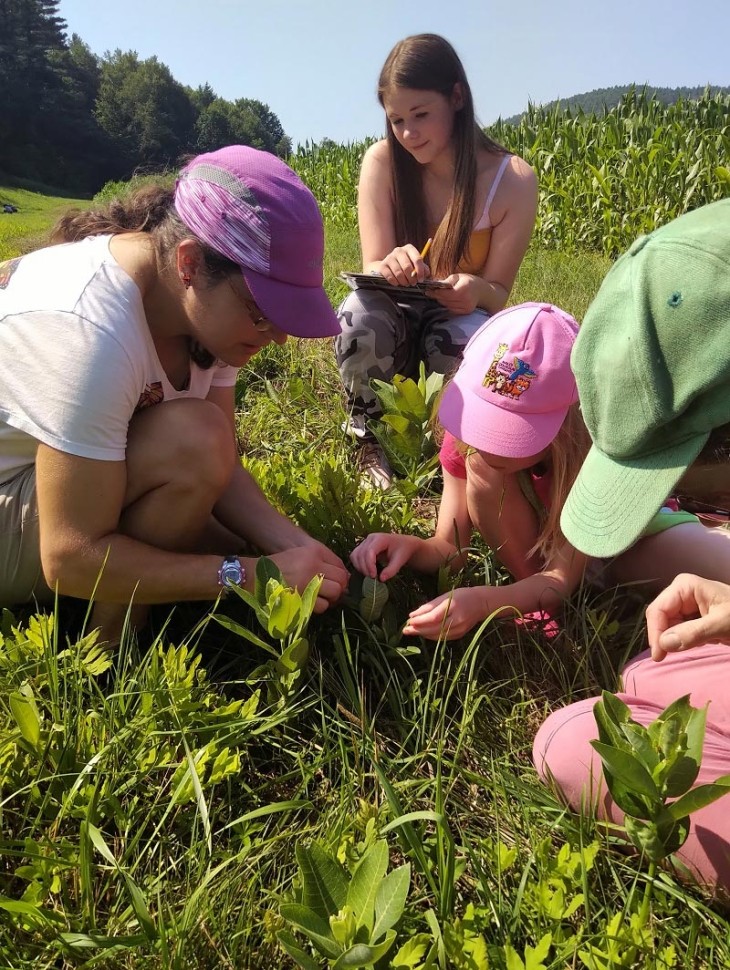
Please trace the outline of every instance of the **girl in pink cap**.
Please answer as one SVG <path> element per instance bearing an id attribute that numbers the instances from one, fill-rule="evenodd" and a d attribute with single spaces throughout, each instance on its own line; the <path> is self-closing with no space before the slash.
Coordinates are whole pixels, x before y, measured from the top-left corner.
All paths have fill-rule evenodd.
<path id="1" fill-rule="evenodd" d="M 569 357 L 579 328 L 573 317 L 549 304 L 527 303 L 504 310 L 482 326 L 467 345 L 461 366 L 444 391 L 438 417 L 445 432 L 440 454 L 444 485 L 435 534 L 427 539 L 409 535 L 377 533 L 369 535 L 351 554 L 352 562 L 361 573 L 387 581 L 407 564 L 419 571 L 436 572 L 445 564 L 455 571 L 465 563 L 472 531 L 475 527 L 516 580 L 512 585 L 460 587 L 412 611 L 403 632 L 432 639 L 460 637 L 499 608 L 511 608 L 523 615 L 553 613 L 581 582 L 589 564 L 612 582 L 645 581 L 648 593 L 655 593 L 686 568 L 691 549 L 695 561 L 714 562 L 716 552 L 727 558 L 727 545 L 694 515 L 668 506 L 659 511 L 634 547 L 608 563 L 590 559 L 567 542 L 560 529 L 560 512 L 591 444 L 580 410 Z M 653 536 L 672 528 L 676 542 L 663 541 L 660 562 L 652 551 Z"/>
<path id="2" fill-rule="evenodd" d="M 315 198 L 281 159 L 245 146 L 229 146 L 193 159 L 181 172 L 175 187 L 148 187 L 97 211 L 71 213 L 56 228 L 54 244 L 0 266 L 0 608 L 63 594 L 95 601 L 93 621 L 108 639 L 118 635 L 130 602 L 141 605 L 133 616 L 139 621 L 148 604 L 185 600 L 214 600 L 233 585 L 253 589 L 257 550 L 277 560 L 287 582 L 302 589 L 314 576 L 322 575 L 318 612 L 340 597 L 349 575 L 338 557 L 279 513 L 266 499 L 237 457 L 234 390 L 238 369 L 271 342 L 283 344 L 289 334 L 301 337 L 333 336 L 339 326 L 322 286 L 323 226 Z"/>

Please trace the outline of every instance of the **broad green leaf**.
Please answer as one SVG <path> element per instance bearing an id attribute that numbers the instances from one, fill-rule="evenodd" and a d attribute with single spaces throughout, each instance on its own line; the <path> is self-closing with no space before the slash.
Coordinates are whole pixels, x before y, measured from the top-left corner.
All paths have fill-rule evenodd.
<path id="1" fill-rule="evenodd" d="M 300 948 L 293 935 L 285 931 L 279 931 L 276 935 L 280 945 L 291 959 L 303 970 L 321 970 L 320 963 Z"/>
<path id="2" fill-rule="evenodd" d="M 659 799 L 659 792 L 651 776 L 647 770 L 634 755 L 598 741 L 591 741 L 592 745 L 603 761 L 606 778 L 611 794 L 611 774 L 629 788 L 652 799 Z"/>
<path id="3" fill-rule="evenodd" d="M 515 949 L 509 944 L 505 944 L 504 949 L 505 958 L 507 970 L 525 970 L 525 965 Z"/>
<path id="4" fill-rule="evenodd" d="M 675 798 L 684 794 L 689 790 L 696 780 L 700 769 L 700 763 L 685 754 L 679 754 L 674 763 L 666 773 L 663 786 L 664 797 Z"/>
<path id="5" fill-rule="evenodd" d="M 391 960 L 391 965 L 394 970 L 419 970 L 423 960 L 430 945 L 431 939 L 429 935 L 424 933 L 420 933 L 415 935 L 402 946 L 400 948 Z"/>
<path id="6" fill-rule="evenodd" d="M 657 722 L 661 725 L 658 737 L 658 745 L 661 756 L 669 762 L 673 761 L 681 752 L 683 743 L 687 744 L 684 735 L 684 723 L 686 719 L 680 711 L 675 711 L 671 716 Z"/>
<path id="7" fill-rule="evenodd" d="M 278 659 L 279 653 L 272 645 L 267 643 L 251 631 L 225 615 L 224 614 L 213 614 L 213 619 L 225 628 L 267 652 Z M 263 618 L 262 625 L 266 626 L 266 617 Z"/>
<path id="8" fill-rule="evenodd" d="M 719 777 L 714 783 L 701 785 L 691 790 L 666 807 L 673 819 L 679 819 L 688 816 L 730 792 L 730 774 Z"/>
<path id="9" fill-rule="evenodd" d="M 406 863 L 389 873 L 382 881 L 377 890 L 375 902 L 375 919 L 372 932 L 372 940 L 377 941 L 385 933 L 397 924 L 403 913 L 410 885 L 410 864 Z"/>
<path id="10" fill-rule="evenodd" d="M 419 423 L 423 423 L 428 417 L 425 400 L 421 391 L 416 382 L 409 378 L 404 378 L 397 374 L 393 381 L 402 399 L 399 403 L 399 410 L 406 414 L 411 415 L 415 422 Z"/>
<path id="11" fill-rule="evenodd" d="M 633 789 L 614 777 L 610 778 L 606 777 L 606 784 L 613 799 L 620 808 L 627 814 L 637 818 L 648 819 L 651 815 L 653 800 L 634 792 Z"/>
<path id="12" fill-rule="evenodd" d="M 362 591 L 359 606 L 359 613 L 366 622 L 372 622 L 380 619 L 389 597 L 389 592 L 387 584 L 381 582 L 377 579 L 365 576 L 362 583 Z"/>
<path id="13" fill-rule="evenodd" d="M 594 714 L 599 730 L 599 739 L 604 743 L 610 744 L 622 749 L 627 749 L 627 742 L 621 726 L 631 721 L 629 708 L 615 695 L 607 691 L 602 691 L 601 700 L 594 705 Z"/>
<path id="14" fill-rule="evenodd" d="M 267 625 L 269 635 L 282 641 L 296 629 L 300 615 L 301 605 L 301 597 L 295 589 L 281 588 L 273 599 L 269 599 L 269 615 Z"/>
<path id="15" fill-rule="evenodd" d="M 552 933 L 546 933 L 540 940 L 534 948 L 529 945 L 525 946 L 525 970 L 545 970 L 545 963 L 552 945 Z"/>
<path id="16" fill-rule="evenodd" d="M 624 822 L 627 833 L 636 846 L 653 862 L 658 862 L 674 852 L 683 844 L 689 831 L 689 827 L 686 820 L 673 821 L 671 825 L 660 825 L 652 821 L 639 820 L 627 815 Z"/>
<path id="17" fill-rule="evenodd" d="M 395 389 L 391 383 L 376 379 L 372 379 L 370 383 L 372 388 L 376 395 L 384 413 L 397 412 L 397 407 L 395 399 L 396 393 Z"/>
<path id="18" fill-rule="evenodd" d="M 300 637 L 288 646 L 283 652 L 276 664 L 278 672 L 283 673 L 301 670 L 306 664 L 309 654 L 309 643 L 306 638 Z"/>
<path id="19" fill-rule="evenodd" d="M 685 728 L 687 741 L 686 756 L 697 763 L 701 763 L 706 727 L 706 723 L 708 708 L 706 704 L 703 708 L 691 708 L 689 716 Z"/>
<path id="20" fill-rule="evenodd" d="M 239 774 L 241 767 L 241 761 L 239 752 L 235 750 L 232 753 L 227 746 L 221 749 L 215 757 L 207 778 L 207 787 L 214 785 L 228 777 Z"/>
<path id="21" fill-rule="evenodd" d="M 411 423 L 408 418 L 400 414 L 386 413 L 381 418 L 382 423 L 393 429 L 397 434 L 406 435 L 411 425 Z"/>
<path id="22" fill-rule="evenodd" d="M 389 859 L 387 842 L 383 840 L 378 840 L 369 848 L 360 860 L 350 882 L 347 897 L 347 904 L 351 906 L 357 917 L 358 925 L 365 925 L 370 933 L 373 929 L 376 897 L 387 869 Z"/>
<path id="23" fill-rule="evenodd" d="M 266 624 L 266 615 L 265 603 L 260 603 L 254 595 L 244 588 L 234 585 L 228 589 L 228 595 L 235 595 L 250 607 L 254 612 L 260 625 L 265 628 Z"/>
<path id="24" fill-rule="evenodd" d="M 332 970 L 348 970 L 348 968 L 360 968 L 369 967 L 384 956 L 392 946 L 396 937 L 395 931 L 390 931 L 386 936 L 385 940 L 376 945 L 369 945 L 361 943 L 355 944 L 341 955 L 333 965 Z"/>
<path id="25" fill-rule="evenodd" d="M 255 573 L 255 582 L 254 595 L 255 599 L 260 606 L 264 607 L 267 602 L 267 589 L 269 580 L 273 579 L 283 584 L 283 577 L 277 565 L 269 558 L 265 556 L 260 556 L 257 562 Z"/>
<path id="26" fill-rule="evenodd" d="M 324 578 L 321 574 L 312 578 L 301 595 L 302 599 L 302 603 L 300 613 L 300 620 L 303 628 L 311 617 L 316 603 L 317 596 L 321 587 Z"/>
<path id="27" fill-rule="evenodd" d="M 25 683 L 18 690 L 10 693 L 9 700 L 11 711 L 22 736 L 33 748 L 37 748 L 40 740 L 40 718 L 32 688 L 29 684 Z"/>
<path id="28" fill-rule="evenodd" d="M 623 733 L 634 752 L 650 773 L 652 773 L 659 763 L 660 758 L 651 741 L 648 731 L 643 725 L 627 723 L 622 726 Z"/>
<path id="29" fill-rule="evenodd" d="M 280 905 L 280 914 L 284 919 L 293 924 L 295 928 L 307 936 L 320 952 L 329 957 L 336 958 L 341 954 L 342 950 L 336 943 L 332 935 L 329 923 L 306 905 L 295 903 L 289 903 Z"/>
<path id="30" fill-rule="evenodd" d="M 347 904 L 347 880 L 342 867 L 333 859 L 315 842 L 308 849 L 298 844 L 295 851 L 302 878 L 302 902 L 320 916 L 327 919 L 338 912 Z"/>

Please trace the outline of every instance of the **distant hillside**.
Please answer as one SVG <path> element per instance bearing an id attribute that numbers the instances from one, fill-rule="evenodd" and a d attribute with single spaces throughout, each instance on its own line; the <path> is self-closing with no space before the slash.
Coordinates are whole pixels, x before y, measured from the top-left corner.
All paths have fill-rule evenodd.
<path id="1" fill-rule="evenodd" d="M 633 89 L 638 93 L 645 90 L 649 97 L 654 96 L 664 104 L 674 103 L 680 98 L 687 100 L 695 100 L 701 97 L 709 86 L 711 95 L 730 94 L 730 87 L 706 85 L 692 87 L 658 88 L 648 85 L 628 85 L 603 88 L 546 103 L 540 107 L 548 110 L 559 106 L 563 109 L 569 109 L 573 112 L 581 108 L 587 113 L 599 114 L 618 105 L 624 95 Z M 503 120 L 510 124 L 518 124 L 522 115 L 518 114 Z"/>

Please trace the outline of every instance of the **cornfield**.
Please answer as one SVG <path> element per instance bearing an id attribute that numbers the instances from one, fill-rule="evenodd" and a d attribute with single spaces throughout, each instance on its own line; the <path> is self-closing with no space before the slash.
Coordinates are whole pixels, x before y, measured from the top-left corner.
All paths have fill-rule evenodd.
<path id="1" fill-rule="evenodd" d="M 535 237 L 542 245 L 567 251 L 592 250 L 613 257 L 628 247 L 637 236 L 646 233 L 691 209 L 730 195 L 730 97 L 706 93 L 699 101 L 678 101 L 668 106 L 637 91 L 626 94 L 618 106 L 599 115 L 531 107 L 516 126 L 500 121 L 487 130 L 492 137 L 530 163 L 539 177 L 540 195 Z M 312 189 L 330 226 L 341 228 L 356 226 L 356 189 L 361 157 L 370 142 L 304 147 L 289 162 Z"/>

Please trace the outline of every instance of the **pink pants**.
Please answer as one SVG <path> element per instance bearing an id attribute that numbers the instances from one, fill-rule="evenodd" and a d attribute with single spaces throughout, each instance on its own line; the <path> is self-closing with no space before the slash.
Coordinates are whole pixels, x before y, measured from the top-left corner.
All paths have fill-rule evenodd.
<path id="1" fill-rule="evenodd" d="M 670 654 L 660 663 L 653 662 L 647 650 L 630 662 L 623 671 L 624 692 L 617 695 L 630 707 L 632 718 L 647 726 L 674 700 L 688 693 L 693 706 L 701 707 L 710 701 L 701 768 L 696 784 L 708 783 L 730 772 L 730 649 L 717 644 L 707 644 L 682 653 Z M 603 783 L 600 759 L 588 742 L 599 737 L 592 709 L 598 698 L 589 698 L 552 713 L 538 731 L 533 748 L 533 761 L 543 780 L 555 786 L 574 810 L 588 810 L 594 805 L 599 817 L 621 823 L 624 815 L 614 804 Z M 730 893 L 730 799 L 725 796 L 693 814 L 688 839 L 676 855 L 699 883 Z"/>

